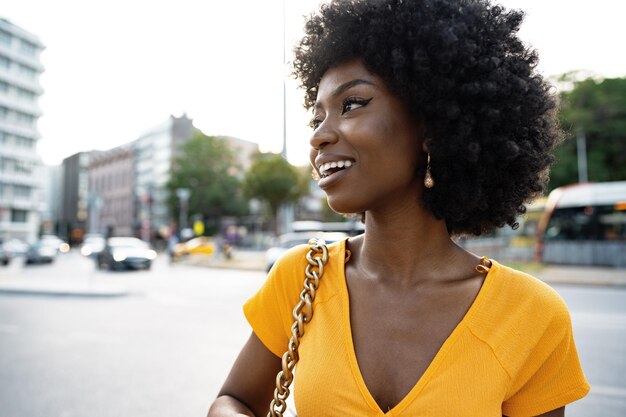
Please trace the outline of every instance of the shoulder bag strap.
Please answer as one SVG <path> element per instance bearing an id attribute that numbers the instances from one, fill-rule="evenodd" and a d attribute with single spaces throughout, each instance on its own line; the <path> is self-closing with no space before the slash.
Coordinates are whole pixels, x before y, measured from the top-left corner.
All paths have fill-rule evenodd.
<path id="1" fill-rule="evenodd" d="M 276 379 L 276 388 L 274 392 L 274 397 L 271 402 L 268 417 L 282 417 L 287 408 L 286 400 L 290 393 L 289 387 L 293 381 L 293 370 L 299 358 L 298 351 L 300 340 L 304 333 L 304 324 L 311 321 L 313 313 L 313 302 L 315 298 L 315 294 L 324 271 L 324 266 L 328 259 L 328 250 L 324 240 L 312 239 L 308 241 L 310 249 L 306 255 L 307 263 L 305 270 L 305 278 L 299 301 L 294 308 L 292 314 L 295 321 L 291 327 L 292 335 L 288 344 L 288 349 L 282 357 L 282 370 L 278 372 Z"/>

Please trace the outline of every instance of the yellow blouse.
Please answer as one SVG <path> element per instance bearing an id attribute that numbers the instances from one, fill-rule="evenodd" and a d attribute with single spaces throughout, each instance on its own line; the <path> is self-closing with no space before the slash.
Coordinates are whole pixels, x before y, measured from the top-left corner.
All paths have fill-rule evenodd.
<path id="1" fill-rule="evenodd" d="M 329 259 L 315 299 L 313 320 L 307 326 L 299 350 L 300 360 L 296 368 L 294 394 L 298 417 L 349 416 L 465 417 L 536 416 L 567 404 L 585 396 L 590 389 L 581 368 L 574 342 L 569 312 L 561 297 L 549 286 L 530 276 L 494 262 L 474 302 L 462 320 L 444 343 L 424 374 L 403 400 L 390 410 L 381 410 L 368 390 L 359 371 L 351 336 L 348 293 L 344 272 L 345 241 L 329 244 Z M 286 253 L 271 271 L 265 284 L 244 306 L 244 312 L 255 333 L 268 349 L 278 356 L 282 356 L 291 335 L 292 311 L 302 289 L 308 246 L 299 246 Z"/>

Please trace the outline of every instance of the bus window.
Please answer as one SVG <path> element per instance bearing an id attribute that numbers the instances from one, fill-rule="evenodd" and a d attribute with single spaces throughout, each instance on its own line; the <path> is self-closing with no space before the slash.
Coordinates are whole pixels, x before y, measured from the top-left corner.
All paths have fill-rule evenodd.
<path id="1" fill-rule="evenodd" d="M 577 184 L 558 188 L 549 195 L 544 214 L 539 224 L 537 248 L 537 259 L 549 263 L 616 266 L 626 268 L 626 205 L 626 181 L 617 182 Z"/>

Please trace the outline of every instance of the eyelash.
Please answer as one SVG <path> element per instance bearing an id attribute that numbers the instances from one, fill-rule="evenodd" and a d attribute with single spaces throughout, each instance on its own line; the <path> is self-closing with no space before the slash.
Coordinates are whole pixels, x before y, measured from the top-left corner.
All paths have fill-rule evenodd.
<path id="1" fill-rule="evenodd" d="M 372 99 L 373 98 L 365 99 L 358 98 L 352 97 L 348 97 L 343 101 L 342 108 L 342 115 L 350 111 L 354 110 L 356 109 L 352 109 L 348 110 L 347 107 L 355 104 L 360 106 L 361 107 L 365 107 Z"/>
<path id="2" fill-rule="evenodd" d="M 357 109 L 361 107 L 366 107 L 372 99 L 372 97 L 367 99 L 358 98 L 352 97 L 348 97 L 343 101 L 341 115 L 356 109 L 351 109 L 353 108 L 348 109 L 348 107 L 354 105 L 358 105 Z M 310 121 L 309 125 L 313 130 L 317 129 L 323 120 L 315 118 Z"/>

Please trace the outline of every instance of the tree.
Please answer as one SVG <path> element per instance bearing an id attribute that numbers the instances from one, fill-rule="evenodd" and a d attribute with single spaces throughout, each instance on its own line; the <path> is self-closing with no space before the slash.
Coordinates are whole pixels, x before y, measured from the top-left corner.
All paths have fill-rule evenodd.
<path id="1" fill-rule="evenodd" d="M 619 78 L 599 80 L 588 78 L 582 81 L 574 81 L 572 90 L 561 92 L 561 101 L 560 122 L 566 133 L 565 141 L 556 151 L 557 161 L 552 170 L 550 185 L 550 189 L 566 184 L 578 182 L 576 134 L 584 133 L 586 138 L 588 176 L 590 181 L 613 181 L 626 179 L 626 78 Z M 567 74 L 560 79 L 565 82 L 571 75 Z"/>
<path id="2" fill-rule="evenodd" d="M 214 232 L 219 228 L 222 216 L 237 216 L 244 215 L 247 210 L 247 204 L 242 195 L 241 182 L 235 175 L 240 170 L 236 162 L 234 151 L 229 148 L 226 142 L 218 138 L 197 133 L 178 149 L 179 154 L 174 161 L 170 180 L 167 185 L 169 193 L 168 202 L 172 211 L 178 220 L 180 206 L 176 193 L 176 189 L 183 188 L 191 189 L 191 193 L 188 205 L 188 213 L 192 216 L 200 216 L 209 222 L 208 233 Z"/>
<path id="3" fill-rule="evenodd" d="M 306 194 L 308 190 L 297 169 L 279 155 L 273 154 L 258 154 L 251 168 L 246 174 L 243 184 L 244 193 L 246 197 L 253 198 L 257 198 L 267 204 L 270 210 L 274 227 L 276 232 L 278 211 L 281 205 L 288 202 L 295 202 L 302 196 Z"/>

